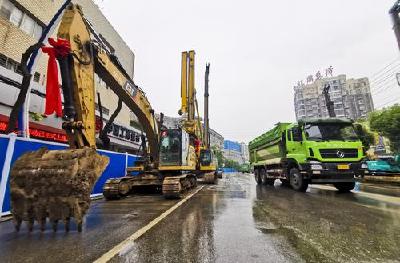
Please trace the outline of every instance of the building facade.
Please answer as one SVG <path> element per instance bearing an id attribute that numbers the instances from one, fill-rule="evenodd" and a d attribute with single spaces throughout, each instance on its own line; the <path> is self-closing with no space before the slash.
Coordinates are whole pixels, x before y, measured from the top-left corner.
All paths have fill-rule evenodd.
<path id="1" fill-rule="evenodd" d="M 20 65 L 21 57 L 28 47 L 36 43 L 44 29 L 64 1 L 60 0 L 0 0 L 0 75 L 18 83 L 22 80 Z M 126 72 L 133 78 L 134 74 L 134 54 L 92 0 L 72 0 L 82 7 L 84 14 L 100 37 L 106 42 L 119 59 Z M 46 90 L 47 55 L 40 55 L 33 77 L 32 88 L 30 96 L 30 126 L 44 132 L 61 134 L 65 133 L 61 128 L 62 120 L 53 116 L 43 116 Z M 112 150 L 127 151 L 133 151 L 140 146 L 140 132 L 135 124 L 136 118 L 124 104 L 122 109 L 115 121 L 110 133 Z M 95 82 L 96 92 L 100 94 L 104 124 L 107 121 L 118 105 L 118 97 L 106 85 L 99 76 L 95 76 Z M 0 122 L 6 123 L 12 107 L 20 91 L 17 87 L 0 82 Z M 96 96 L 96 115 L 99 116 L 98 100 Z M 66 141 L 65 137 L 58 141 Z"/>
<path id="2" fill-rule="evenodd" d="M 224 143 L 223 155 L 226 159 L 235 161 L 241 164 L 248 162 L 249 162 L 249 153 L 247 145 L 244 143 L 234 142 L 236 141 L 225 140 Z"/>
<path id="3" fill-rule="evenodd" d="M 216 148 L 216 149 L 221 151 L 224 147 L 224 137 L 220 134 L 214 130 L 212 129 L 210 129 L 210 145 L 212 148 Z"/>
<path id="4" fill-rule="evenodd" d="M 346 117 L 354 120 L 366 117 L 368 113 L 374 110 L 373 100 L 371 95 L 370 86 L 368 78 L 351 79 L 347 79 L 346 75 L 342 74 L 337 76 L 326 78 L 318 79 L 311 83 L 298 85 L 294 87 L 294 103 L 296 118 L 298 120 L 308 118 L 330 117 L 327 109 L 323 92 L 325 85 L 330 84 L 330 98 L 334 103 L 334 110 L 337 117 Z"/>

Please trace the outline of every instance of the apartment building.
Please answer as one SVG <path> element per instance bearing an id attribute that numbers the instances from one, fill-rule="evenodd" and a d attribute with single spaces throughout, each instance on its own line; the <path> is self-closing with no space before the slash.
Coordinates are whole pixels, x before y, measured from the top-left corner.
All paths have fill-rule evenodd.
<path id="1" fill-rule="evenodd" d="M 355 120 L 361 118 L 366 117 L 368 113 L 374 110 L 373 100 L 371 95 L 370 86 L 368 78 L 362 78 L 356 79 L 352 78 L 348 79 L 345 74 L 326 78 L 318 79 L 311 83 L 298 85 L 294 87 L 294 103 L 296 118 L 297 120 L 307 118 L 329 117 L 323 93 L 324 85 L 330 84 L 330 89 L 329 93 L 331 99 L 334 103 L 334 109 L 337 117 L 347 117 Z"/>

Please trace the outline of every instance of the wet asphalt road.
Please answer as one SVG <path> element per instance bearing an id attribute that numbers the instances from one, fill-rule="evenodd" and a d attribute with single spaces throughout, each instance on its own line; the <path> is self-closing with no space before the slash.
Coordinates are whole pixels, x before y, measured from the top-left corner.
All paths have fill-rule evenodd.
<path id="1" fill-rule="evenodd" d="M 134 242 L 125 247 L 111 262 L 400 262 L 400 201 L 399 188 L 366 185 L 361 187 L 361 191 L 347 194 L 339 194 L 330 186 L 311 186 L 306 193 L 299 193 L 281 186 L 278 180 L 274 186 L 257 186 L 252 175 L 228 174 L 216 185 L 207 186 L 188 201 Z M 165 200 L 160 196 L 137 196 L 113 202 L 97 201 L 93 203 L 86 221 L 84 232 L 80 234 L 74 231 L 68 234 L 59 233 L 54 234 L 49 230 L 42 234 L 38 231 L 32 234 L 22 233 L 14 233 L 11 222 L 0 223 L 0 262 L 91 262 L 142 227 L 178 201 Z"/>
<path id="2" fill-rule="evenodd" d="M 152 195 L 148 196 L 136 196 L 126 199 L 107 202 L 103 200 L 93 201 L 85 220 L 83 231 L 82 233 L 77 233 L 75 224 L 71 224 L 71 233 L 65 234 L 62 223 L 59 225 L 57 234 L 52 232 L 50 224 L 47 225 L 47 230 L 43 233 L 40 232 L 38 225 L 35 225 L 35 230 L 30 234 L 23 225 L 20 233 L 14 232 L 14 228 L 11 221 L 0 223 L 0 263 L 13 262 L 32 262 L 36 263 L 57 262 L 91 262 L 95 260 L 111 248 L 128 237 L 177 202 L 177 200 L 165 200 L 161 195 Z"/>
<path id="3" fill-rule="evenodd" d="M 364 192 L 340 194 L 331 186 L 310 186 L 307 193 L 299 193 L 284 187 L 277 181 L 274 187 L 256 186 L 252 175 L 226 175 L 217 186 L 209 186 L 199 193 L 188 202 L 176 210 L 167 220 L 163 221 L 113 259 L 112 262 L 400 262 L 400 198 L 396 196 L 399 189 L 387 189 L 393 196 Z M 372 188 L 365 185 L 364 190 Z M 372 187 L 377 192 L 379 187 Z"/>

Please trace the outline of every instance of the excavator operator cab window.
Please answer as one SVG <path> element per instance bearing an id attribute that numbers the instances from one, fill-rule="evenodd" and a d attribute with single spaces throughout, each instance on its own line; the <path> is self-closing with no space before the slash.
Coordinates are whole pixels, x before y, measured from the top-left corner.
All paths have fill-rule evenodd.
<path id="1" fill-rule="evenodd" d="M 160 155 L 160 164 L 163 165 L 181 165 L 182 143 L 182 135 L 180 130 L 165 130 L 161 132 Z"/>
<path id="2" fill-rule="evenodd" d="M 206 150 L 204 149 L 200 151 L 200 161 L 201 165 L 206 166 L 210 165 L 212 161 L 212 155 L 210 150 Z"/>

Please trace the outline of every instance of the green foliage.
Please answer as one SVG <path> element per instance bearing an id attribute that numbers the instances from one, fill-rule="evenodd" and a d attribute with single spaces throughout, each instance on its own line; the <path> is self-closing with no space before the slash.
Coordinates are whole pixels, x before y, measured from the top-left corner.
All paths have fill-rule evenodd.
<path id="1" fill-rule="evenodd" d="M 225 159 L 225 167 L 228 168 L 232 168 L 238 171 L 240 170 L 241 166 L 239 163 L 233 160 Z"/>
<path id="2" fill-rule="evenodd" d="M 217 158 L 218 166 L 218 167 L 222 167 L 224 162 L 224 159 L 222 151 L 217 148 L 218 147 L 213 146 L 212 149 L 216 158 Z"/>
<path id="3" fill-rule="evenodd" d="M 367 150 L 371 147 L 370 146 L 374 144 L 374 134 L 367 129 L 364 125 L 357 123 L 354 125 L 355 131 L 362 142 L 363 145 L 365 150 Z"/>
<path id="4" fill-rule="evenodd" d="M 38 122 L 43 120 L 46 116 L 40 113 L 34 112 L 29 112 L 29 115 L 33 121 L 38 121 Z"/>
<path id="5" fill-rule="evenodd" d="M 371 130 L 377 131 L 381 135 L 387 137 L 390 141 L 391 150 L 396 153 L 400 152 L 400 105 L 396 104 L 396 105 L 378 111 L 372 112 L 369 116 L 370 126 Z"/>

